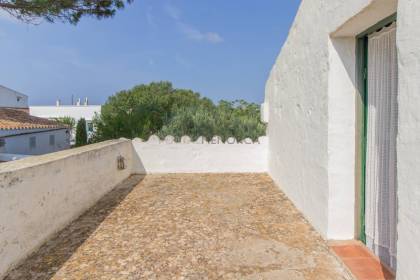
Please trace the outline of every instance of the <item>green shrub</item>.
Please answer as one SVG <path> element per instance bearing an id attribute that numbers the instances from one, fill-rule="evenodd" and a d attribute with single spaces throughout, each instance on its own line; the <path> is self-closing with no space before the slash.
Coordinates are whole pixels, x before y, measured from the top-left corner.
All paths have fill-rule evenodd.
<path id="1" fill-rule="evenodd" d="M 86 126 L 86 122 L 84 118 L 81 118 L 78 122 L 76 128 L 76 137 L 75 146 L 78 147 L 86 145 L 88 140 L 87 137 Z"/>
<path id="2" fill-rule="evenodd" d="M 260 109 L 259 105 L 242 100 L 232 101 L 221 101 L 217 104 L 195 92 L 184 89 L 174 89 L 170 82 L 160 82 L 136 86 L 130 90 L 119 92 L 109 98 L 102 107 L 100 115 L 95 116 L 94 123 L 97 130 L 93 137 L 94 141 L 100 141 L 122 137 L 131 139 L 137 137 L 147 140 L 152 134 L 156 134 L 161 138 L 171 134 L 178 140 L 184 135 L 188 135 L 194 140 L 200 136 L 205 136 L 208 140 L 215 135 L 221 136 L 224 141 L 229 137 L 234 137 L 239 141 L 248 137 L 254 140 L 266 134 L 266 125 L 260 122 Z"/>

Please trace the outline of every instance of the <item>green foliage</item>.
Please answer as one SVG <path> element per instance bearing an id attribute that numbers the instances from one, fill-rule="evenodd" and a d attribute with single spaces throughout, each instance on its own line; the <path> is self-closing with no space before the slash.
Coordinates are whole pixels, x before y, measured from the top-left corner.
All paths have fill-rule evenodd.
<path id="1" fill-rule="evenodd" d="M 200 136 L 205 136 L 208 140 L 216 134 L 215 126 L 216 128 L 215 112 L 215 108 L 207 108 L 203 106 L 196 106 L 198 107 L 189 106 L 180 108 L 176 109 L 173 113 L 173 117 L 164 125 L 158 133 L 158 135 L 162 140 L 166 135 L 171 135 L 175 136 L 176 140 L 179 140 L 181 136 L 187 135 L 194 139 L 198 138 Z"/>
<path id="2" fill-rule="evenodd" d="M 169 117 L 172 103 L 170 98 L 173 91 L 171 83 L 152 83 L 150 84 L 137 86 L 130 90 L 126 91 L 122 91 L 108 98 L 108 101 L 101 107 L 101 115 L 94 118 L 94 123 L 97 129 L 95 138 L 99 140 L 112 139 L 123 137 L 128 138 L 133 138 L 137 137 L 146 138 L 153 133 L 157 133 L 164 123 Z"/>
<path id="3" fill-rule="evenodd" d="M 43 18 L 49 22 L 53 22 L 57 21 L 68 22 L 72 24 L 77 24 L 82 16 L 93 16 L 99 19 L 111 17 L 117 12 L 115 11 L 124 7 L 126 2 L 130 4 L 133 0 L 62 0 L 0 0 L 0 8 L 8 12 L 17 18 L 26 22 L 36 22 L 38 19 Z"/>
<path id="4" fill-rule="evenodd" d="M 231 102 L 222 100 L 217 107 L 215 133 L 225 139 L 232 136 L 239 140 L 244 139 L 248 137 L 254 140 L 261 136 L 266 134 L 266 125 L 260 122 L 260 106 L 254 103 L 249 103 L 243 100 L 239 100 Z"/>
<path id="5" fill-rule="evenodd" d="M 88 140 L 87 137 L 86 126 L 86 122 L 84 118 L 81 118 L 78 122 L 76 128 L 76 141 L 75 146 L 78 147 L 86 145 Z"/>
<path id="6" fill-rule="evenodd" d="M 173 135 L 178 139 L 184 135 L 187 135 L 194 139 L 204 136 L 208 139 L 216 135 L 221 136 L 224 140 L 232 136 L 240 140 L 249 137 L 255 140 L 260 136 L 265 135 L 266 126 L 260 122 L 260 110 L 258 105 L 241 100 L 232 102 L 226 101 L 220 101 L 216 106 L 209 98 L 204 98 L 191 90 L 179 89 L 174 89 L 170 82 L 160 82 L 139 86 L 127 91 L 122 91 L 110 97 L 106 103 L 102 106 L 101 115 L 97 115 L 94 120 L 97 130 L 93 141 L 99 141 L 123 137 L 131 139 L 137 137 L 147 140 L 153 133 L 162 138 L 168 135 Z"/>
<path id="7" fill-rule="evenodd" d="M 54 120 L 59 123 L 63 125 L 68 126 L 70 129 L 71 130 L 74 128 L 76 123 L 74 118 L 67 116 L 66 117 L 62 117 L 56 118 Z"/>

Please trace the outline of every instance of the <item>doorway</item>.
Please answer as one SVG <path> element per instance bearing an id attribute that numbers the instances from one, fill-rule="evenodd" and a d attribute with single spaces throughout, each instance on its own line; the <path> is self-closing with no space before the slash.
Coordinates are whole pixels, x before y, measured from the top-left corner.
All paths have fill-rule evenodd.
<path id="1" fill-rule="evenodd" d="M 396 267 L 397 215 L 396 145 L 398 110 L 397 102 L 398 86 L 398 71 L 396 37 L 396 15 L 393 15 L 358 36 L 358 44 L 359 72 L 361 79 L 360 87 L 363 97 L 363 139 L 362 164 L 361 231 L 360 235 L 361 239 L 372 252 L 379 257 L 381 261 L 395 271 Z"/>

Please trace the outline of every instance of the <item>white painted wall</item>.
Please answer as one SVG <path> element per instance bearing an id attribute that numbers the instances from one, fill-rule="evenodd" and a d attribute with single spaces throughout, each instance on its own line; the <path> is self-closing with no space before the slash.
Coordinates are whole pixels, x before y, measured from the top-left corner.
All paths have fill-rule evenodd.
<path id="1" fill-rule="evenodd" d="M 27 96 L 23 94 L 8 88 L 0 85 L 0 107 L 22 108 L 28 108 L 28 98 Z"/>
<path id="2" fill-rule="evenodd" d="M 328 222 L 327 237 L 331 239 L 342 240 L 346 240 L 353 239 L 355 235 L 356 222 L 355 215 L 355 200 L 356 196 L 355 189 L 356 184 L 355 180 L 356 140 L 355 133 L 356 129 L 356 108 L 355 104 L 356 98 L 355 74 L 356 64 L 356 41 L 354 37 L 345 37 L 343 38 L 332 38 L 329 42 L 328 110 L 328 185 L 329 189 L 328 204 Z"/>
<path id="3" fill-rule="evenodd" d="M 326 239 L 350 239 L 355 237 L 355 99 L 357 93 L 354 79 L 355 73 L 355 36 L 396 11 L 396 0 L 303 0 L 286 42 L 267 80 L 265 104 L 269 104 L 269 123 L 268 127 L 269 145 L 269 172 L 273 178 L 314 226 Z"/>
<path id="4" fill-rule="evenodd" d="M 138 139 L 132 141 L 123 139 L 105 142 L 50 154 L 26 158 L 12 162 L 0 163 L 0 278 L 58 231 L 75 219 L 115 186 L 132 174 L 159 173 L 173 173 L 190 172 L 188 173 L 267 172 L 267 137 L 261 137 L 257 143 L 252 143 L 251 139 L 246 139 L 243 144 L 236 144 L 233 138 L 223 143 L 217 137 L 210 143 L 190 143 L 186 137 L 182 137 L 182 143 L 173 143 L 173 137 L 167 137 L 165 141 L 160 141 L 154 136 L 147 142 L 143 142 Z M 117 156 L 124 156 L 126 170 L 117 170 Z"/>
<path id="5" fill-rule="evenodd" d="M 397 256 L 397 279 L 404 280 L 419 279 L 420 271 L 420 175 L 420 94 L 420 15 L 420 1 L 399 0 L 398 11 L 397 41 L 399 65 L 399 84 L 398 103 L 399 113 L 397 147 L 398 189 L 398 233 Z"/>
<path id="6" fill-rule="evenodd" d="M 68 117 L 72 117 L 77 121 L 82 118 L 88 121 L 92 121 L 95 114 L 96 113 L 100 114 L 101 110 L 101 105 L 86 105 L 88 106 L 82 105 L 78 106 L 64 105 L 58 106 L 31 106 L 29 107 L 31 115 L 39 117 L 51 119 L 51 118 Z"/>
<path id="7" fill-rule="evenodd" d="M 261 117 L 261 122 L 266 123 L 266 125 L 269 121 L 269 104 L 267 103 L 262 103 L 260 107 Z"/>
<path id="8" fill-rule="evenodd" d="M 232 173 L 255 172 L 267 172 L 267 141 L 265 137 L 261 137 L 259 143 L 241 144 L 229 144 L 225 143 L 215 144 L 205 143 L 207 144 L 190 143 L 186 144 L 180 143 L 176 143 L 168 144 L 163 141 L 151 140 L 144 142 L 139 139 L 133 140 L 133 145 L 141 163 L 140 168 L 136 173 Z"/>
<path id="9" fill-rule="evenodd" d="M 64 227 L 90 207 L 103 196 L 131 174 L 135 163 L 131 140 L 115 140 L 41 156 L 37 156 L 0 164 L 0 280 L 5 272 L 27 256 L 41 245 L 55 233 Z M 123 170 L 117 170 L 117 156 L 124 156 L 127 168 Z"/>
<path id="10" fill-rule="evenodd" d="M 418 279 L 420 259 L 420 184 L 420 110 L 420 29 L 420 1 L 408 0 L 303 0 L 299 11 L 286 42 L 272 70 L 266 86 L 266 101 L 269 105 L 269 171 L 272 177 L 323 236 L 332 239 L 346 239 L 354 237 L 355 213 L 355 187 L 359 185 L 355 180 L 355 98 L 356 93 L 354 75 L 354 40 L 355 36 L 395 12 L 398 6 L 397 40 L 399 67 L 399 128 L 397 149 L 398 165 L 398 220 L 397 279 Z"/>
<path id="11" fill-rule="evenodd" d="M 88 127 L 90 126 L 95 115 L 101 113 L 101 105 L 78 105 L 80 106 L 72 105 L 61 105 L 59 106 L 30 106 L 29 109 L 31 115 L 35 116 L 49 119 L 53 119 L 63 117 L 69 117 L 73 118 L 76 122 L 82 118 L 86 119 L 86 129 L 88 138 L 92 137 L 94 127 L 92 127 L 93 131 L 89 131 Z M 71 142 L 73 145 L 75 142 L 75 138 L 76 128 L 72 129 Z"/>
<path id="12" fill-rule="evenodd" d="M 31 130 L 15 130 L 13 136 L 4 137 L 5 145 L 0 151 L 4 153 L 16 154 L 29 155 L 39 155 L 56 152 L 70 148 L 70 134 L 68 133 L 68 129 L 38 129 L 33 131 Z M 35 136 L 36 140 L 36 147 L 31 149 L 30 144 L 30 138 Z M 55 145 L 50 145 L 50 135 L 54 135 L 55 139 Z"/>

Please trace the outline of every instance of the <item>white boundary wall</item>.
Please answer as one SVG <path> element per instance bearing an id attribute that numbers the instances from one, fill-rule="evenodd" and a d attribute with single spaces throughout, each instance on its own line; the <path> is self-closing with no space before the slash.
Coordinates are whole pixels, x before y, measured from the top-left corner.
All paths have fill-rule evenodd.
<path id="1" fill-rule="evenodd" d="M 231 137 L 224 144 L 219 137 L 214 137 L 208 144 L 202 136 L 193 144 L 187 136 L 182 137 L 181 143 L 176 143 L 171 135 L 162 140 L 153 135 L 146 143 L 138 139 L 132 141 L 124 139 L 109 141 L 54 153 L 26 158 L 0 164 L 0 279 L 12 268 L 24 259 L 55 234 L 92 206 L 103 196 L 126 178 L 133 174 L 160 173 L 212 173 L 267 172 L 267 137 L 261 137 L 255 143 L 249 138 L 238 143 Z M 125 160 L 125 169 L 118 170 L 117 159 L 121 155 Z"/>
<path id="2" fill-rule="evenodd" d="M 60 230 L 97 202 L 104 195 L 111 190 L 119 183 L 131 175 L 134 162 L 131 140 L 115 140 L 45 155 L 31 157 L 16 161 L 0 164 L 0 279 L 11 268 L 17 264 L 46 241 L 55 233 Z M 117 170 L 117 160 L 118 156 L 124 156 L 126 169 L 122 170 Z"/>
<path id="3" fill-rule="evenodd" d="M 258 141 L 254 143 L 251 139 L 245 139 L 239 143 L 233 138 L 228 138 L 224 144 L 220 138 L 216 136 L 208 143 L 201 136 L 196 142 L 191 142 L 188 136 L 183 136 L 180 143 L 175 143 L 173 136 L 167 136 L 165 140 L 161 141 L 156 136 L 152 136 L 146 143 L 139 139 L 134 139 L 133 144 L 134 148 L 138 155 L 141 163 L 136 173 L 226 173 L 267 172 L 267 141 L 266 137 L 260 137 Z"/>

